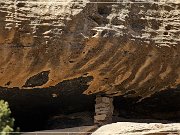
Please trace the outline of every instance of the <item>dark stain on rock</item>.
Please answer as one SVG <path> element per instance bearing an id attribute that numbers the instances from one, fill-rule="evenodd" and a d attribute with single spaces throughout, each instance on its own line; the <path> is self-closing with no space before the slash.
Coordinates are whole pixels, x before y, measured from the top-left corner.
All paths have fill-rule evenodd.
<path id="1" fill-rule="evenodd" d="M 165 32 L 162 34 L 167 35 L 168 35 L 168 32 Z"/>
<path id="2" fill-rule="evenodd" d="M 30 87 L 41 86 L 46 83 L 48 82 L 49 78 L 48 76 L 50 71 L 43 71 L 33 76 L 28 79 L 23 87 Z"/>
<path id="3" fill-rule="evenodd" d="M 131 24 L 131 28 L 136 31 L 139 30 L 145 29 L 145 28 L 144 24 L 140 23 L 140 19 L 139 21 L 134 22 Z"/>
<path id="4" fill-rule="evenodd" d="M 11 83 L 11 81 L 10 81 L 5 84 L 7 86 L 9 86 Z"/>
<path id="5" fill-rule="evenodd" d="M 171 25 L 168 25 L 166 26 L 165 27 L 166 30 L 171 30 Z"/>

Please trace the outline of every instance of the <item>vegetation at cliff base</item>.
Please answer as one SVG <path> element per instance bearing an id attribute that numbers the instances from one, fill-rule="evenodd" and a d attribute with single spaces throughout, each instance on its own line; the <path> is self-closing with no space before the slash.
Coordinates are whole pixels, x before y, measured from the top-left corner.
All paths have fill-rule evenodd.
<path id="1" fill-rule="evenodd" d="M 3 135 L 7 135 L 10 133 L 8 132 L 13 132 L 14 121 L 15 121 L 14 119 L 10 117 L 11 113 L 11 109 L 10 111 L 8 103 L 2 100 L 0 100 L 0 132 L 1 132 L 0 134 Z"/>

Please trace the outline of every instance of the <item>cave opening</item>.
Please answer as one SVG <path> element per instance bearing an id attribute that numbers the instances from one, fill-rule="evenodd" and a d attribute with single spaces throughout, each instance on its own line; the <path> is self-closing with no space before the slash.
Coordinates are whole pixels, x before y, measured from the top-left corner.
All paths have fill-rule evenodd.
<path id="1" fill-rule="evenodd" d="M 132 97 L 126 98 L 128 97 L 114 97 L 114 106 L 115 110 L 114 115 L 115 115 L 122 118 L 138 120 L 138 119 L 151 120 L 154 122 L 157 120 L 169 122 L 180 122 L 180 91 L 179 87 L 176 89 L 170 89 L 159 92 L 154 94 L 150 97 L 144 99 L 140 102 L 138 101 L 142 98 L 138 97 L 134 98 Z"/>
<path id="2" fill-rule="evenodd" d="M 88 83 L 94 78 L 90 76 L 81 77 L 69 80 L 66 80 L 60 83 L 55 86 L 47 88 L 22 89 L 14 88 L 9 89 L 7 88 L 0 88 L 0 98 L 8 102 L 11 110 L 12 111 L 12 115 L 15 119 L 15 127 L 19 127 L 21 132 L 28 132 L 44 130 L 50 130 L 58 128 L 68 128 L 85 125 L 91 125 L 94 113 L 94 109 L 95 95 L 91 95 L 89 96 L 82 94 L 89 87 Z"/>
<path id="3" fill-rule="evenodd" d="M 83 126 L 88 126 L 93 125 L 94 110 L 95 100 L 95 95 L 83 95 L 82 92 L 88 87 L 87 82 L 92 79 L 79 78 L 79 79 L 69 81 L 61 83 L 60 86 L 51 88 L 45 89 L 37 89 L 21 91 L 17 89 L 9 90 L 4 91 L 4 95 L 9 98 L 3 99 L 9 102 L 12 111 L 12 115 L 15 119 L 15 126 L 20 128 L 20 132 L 28 132 L 46 130 L 60 129 L 76 127 Z M 150 97 L 143 100 L 139 103 L 139 98 L 129 98 L 121 96 L 114 97 L 114 107 L 113 122 L 128 121 L 140 122 L 140 120 L 146 121 L 147 119 L 156 120 L 164 120 L 167 122 L 180 122 L 180 92 L 179 88 L 177 89 L 166 90 L 155 94 Z M 70 89 L 71 85 L 75 88 Z M 63 89 L 59 90 L 62 85 Z M 58 96 L 53 96 L 54 93 Z"/>

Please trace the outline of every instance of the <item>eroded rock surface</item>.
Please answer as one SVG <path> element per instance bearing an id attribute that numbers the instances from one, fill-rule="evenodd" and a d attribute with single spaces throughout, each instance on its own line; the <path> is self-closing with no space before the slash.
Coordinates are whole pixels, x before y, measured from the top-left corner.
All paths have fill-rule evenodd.
<path id="1" fill-rule="evenodd" d="M 110 135 L 108 134 L 115 135 L 161 135 L 159 134 L 168 135 L 179 135 L 180 131 L 180 124 L 178 123 L 168 123 L 164 124 L 160 123 L 142 123 L 124 122 L 117 122 L 119 123 L 114 123 L 106 125 L 101 127 L 96 131 L 93 133 L 91 134 L 94 135 Z"/>
<path id="2" fill-rule="evenodd" d="M 123 95 L 147 97 L 158 91 L 168 88 L 174 88 L 180 84 L 180 34 L 179 30 L 180 26 L 180 5 L 179 0 L 152 0 L 135 2 L 132 0 L 97 0 L 66 0 L 62 1 L 58 0 L 5 0 L 0 2 L 0 86 L 10 88 L 17 87 L 21 89 L 46 88 L 54 86 L 63 81 L 84 76 L 93 76 L 93 80 L 89 84 L 89 88 L 83 92 L 87 94 L 102 92 L 112 95 Z M 34 83 L 33 79 L 41 80 L 43 81 Z"/>

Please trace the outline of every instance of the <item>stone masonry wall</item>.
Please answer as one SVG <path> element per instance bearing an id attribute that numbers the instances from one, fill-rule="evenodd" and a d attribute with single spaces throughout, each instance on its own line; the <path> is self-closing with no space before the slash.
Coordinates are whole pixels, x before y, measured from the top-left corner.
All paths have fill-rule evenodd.
<path id="1" fill-rule="evenodd" d="M 113 98 L 109 97 L 105 97 L 97 96 L 96 99 L 95 110 L 94 123 L 97 124 L 103 125 L 104 124 L 110 123 L 112 121 L 113 109 L 114 111 L 113 102 Z"/>

